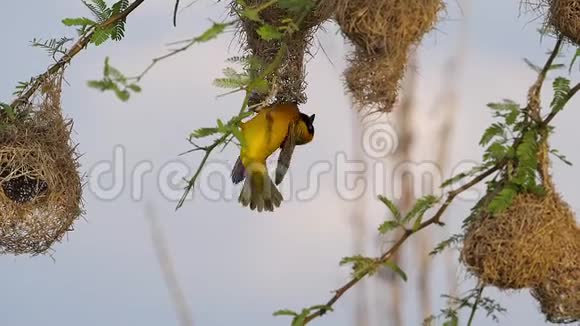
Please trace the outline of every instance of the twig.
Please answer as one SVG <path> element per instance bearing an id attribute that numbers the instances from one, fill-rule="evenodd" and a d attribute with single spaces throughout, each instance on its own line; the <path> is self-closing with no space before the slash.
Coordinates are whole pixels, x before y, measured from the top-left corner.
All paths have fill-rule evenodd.
<path id="1" fill-rule="evenodd" d="M 479 302 L 481 299 L 483 291 L 485 287 L 485 285 L 481 285 L 477 290 L 477 295 L 475 299 L 475 301 L 472 307 L 467 326 L 471 326 L 474 319 L 475 313 L 477 309 Z"/>
<path id="2" fill-rule="evenodd" d="M 179 5 L 180 0 L 176 0 L 174 8 L 173 17 L 173 23 L 174 27 L 176 27 L 177 13 L 178 13 Z"/>
<path id="3" fill-rule="evenodd" d="M 178 281 L 172 261 L 167 246 L 167 242 L 159 225 L 158 224 L 152 207 L 148 203 L 146 210 L 146 215 L 149 220 L 151 227 L 151 235 L 154 247 L 164 279 L 175 307 L 181 326 L 192 326 L 193 322 L 190 310 L 187 304 L 186 298 Z"/>
<path id="4" fill-rule="evenodd" d="M 72 59 L 75 56 L 89 44 L 92 37 L 97 29 L 106 29 L 124 19 L 146 0 L 135 0 L 128 8 L 118 14 L 113 16 L 101 23 L 96 25 L 79 38 L 79 39 L 56 63 L 49 67 L 47 71 L 36 77 L 34 81 L 27 91 L 20 96 L 11 103 L 11 107 L 15 108 L 20 105 L 27 103 L 28 100 L 41 85 L 45 79 L 54 74 L 65 67 Z"/>
<path id="5" fill-rule="evenodd" d="M 219 139 L 215 140 L 213 144 L 209 146 L 205 147 L 198 147 L 194 150 L 203 150 L 205 153 L 203 158 L 198 168 L 193 177 L 189 180 L 184 192 L 184 193 L 180 199 L 177 206 L 176 205 L 176 210 L 180 208 L 184 203 L 189 193 L 194 187 L 196 181 L 200 174 L 202 169 L 210 155 L 213 150 L 219 145 L 225 141 L 230 135 L 228 132 L 221 137 Z"/>
<path id="6" fill-rule="evenodd" d="M 557 56 L 560 48 L 563 41 L 563 36 L 560 35 L 558 38 L 553 50 L 544 66 L 538 75 L 536 82 L 532 86 L 529 90 L 528 97 L 528 105 L 526 109 L 530 115 L 531 118 L 538 123 L 542 122 L 541 121 L 540 112 L 540 92 L 548 72 L 552 66 L 553 62 Z"/>
<path id="7" fill-rule="evenodd" d="M 418 228 L 414 230 L 410 229 L 406 229 L 404 233 L 390 249 L 377 259 L 378 264 L 382 264 L 388 261 L 395 252 L 397 252 L 404 242 L 409 239 L 412 235 L 424 229 L 433 224 L 441 225 L 441 217 L 452 202 L 458 195 L 477 184 L 503 167 L 502 165 L 496 165 L 473 179 L 468 183 L 457 189 L 447 193 L 447 197 L 445 201 L 436 213 L 429 219 L 420 224 Z M 347 283 L 336 291 L 334 295 L 325 305 L 325 307 L 331 307 L 351 288 L 366 276 L 369 272 L 365 272 L 360 278 L 353 278 Z M 305 320 L 305 324 L 320 316 L 324 315 L 328 309 L 326 308 L 321 308 L 308 316 Z"/>
<path id="8" fill-rule="evenodd" d="M 128 78 L 138 82 L 159 62 L 163 60 L 167 59 L 187 50 L 194 45 L 199 41 L 200 36 L 186 40 L 178 42 L 183 43 L 187 42 L 187 44 L 179 48 L 175 49 L 164 55 L 153 59 L 151 63 L 147 66 L 143 72 L 137 76 Z M 233 25 L 235 22 L 230 20 L 230 22 L 223 23 L 227 26 Z"/>
<path id="9" fill-rule="evenodd" d="M 562 104 L 563 105 L 567 104 L 580 89 L 580 82 L 574 86 L 574 87 L 569 90 L 567 94 L 565 99 Z M 553 111 L 542 121 L 542 126 L 545 127 L 554 119 L 558 112 L 559 111 Z"/>

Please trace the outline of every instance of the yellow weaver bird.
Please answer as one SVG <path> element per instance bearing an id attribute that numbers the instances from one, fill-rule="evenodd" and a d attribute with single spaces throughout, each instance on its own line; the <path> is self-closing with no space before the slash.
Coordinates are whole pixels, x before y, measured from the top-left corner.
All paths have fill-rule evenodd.
<path id="1" fill-rule="evenodd" d="M 264 108 L 249 121 L 241 123 L 241 132 L 244 138 L 244 143 L 231 174 L 233 183 L 237 184 L 246 178 L 238 200 L 244 207 L 249 205 L 252 210 L 256 209 L 260 212 L 264 210 L 273 211 L 275 207 L 279 207 L 283 197 L 276 187 L 281 183 L 288 169 L 295 146 L 306 144 L 312 141 L 314 134 L 313 124 L 315 115 L 309 116 L 300 112 L 296 103 L 283 103 Z M 266 165 L 266 159 L 279 148 L 281 149 L 276 167 L 275 186 L 269 176 Z"/>

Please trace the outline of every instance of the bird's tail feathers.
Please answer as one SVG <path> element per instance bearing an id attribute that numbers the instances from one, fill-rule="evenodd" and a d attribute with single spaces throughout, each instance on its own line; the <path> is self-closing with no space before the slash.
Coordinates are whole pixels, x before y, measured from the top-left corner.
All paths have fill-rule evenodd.
<path id="1" fill-rule="evenodd" d="M 255 210 L 256 208 L 259 212 L 266 211 L 273 211 L 275 207 L 279 207 L 283 199 L 283 197 L 265 170 L 260 170 L 258 171 L 250 171 L 244 182 L 244 184 L 239 197 L 239 202 L 244 206 L 250 206 L 250 209 Z"/>

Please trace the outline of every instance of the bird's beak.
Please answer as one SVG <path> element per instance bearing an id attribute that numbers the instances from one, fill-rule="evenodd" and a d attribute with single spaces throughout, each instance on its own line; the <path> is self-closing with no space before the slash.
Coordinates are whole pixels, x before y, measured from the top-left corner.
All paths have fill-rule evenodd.
<path id="1" fill-rule="evenodd" d="M 310 120 L 311 125 L 313 123 L 315 118 L 315 114 L 313 114 L 309 117 Z"/>

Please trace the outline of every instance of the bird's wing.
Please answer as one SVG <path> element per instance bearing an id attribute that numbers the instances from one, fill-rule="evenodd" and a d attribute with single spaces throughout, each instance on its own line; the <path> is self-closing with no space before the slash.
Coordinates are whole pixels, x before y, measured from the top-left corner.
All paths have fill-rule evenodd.
<path id="1" fill-rule="evenodd" d="M 278 160 L 276 171 L 275 180 L 275 184 L 278 185 L 281 183 L 289 167 L 293 152 L 296 145 L 295 140 L 296 140 L 295 129 L 295 123 L 291 122 L 288 127 L 288 131 L 286 137 L 281 146 L 281 151 L 279 155 Z"/>

